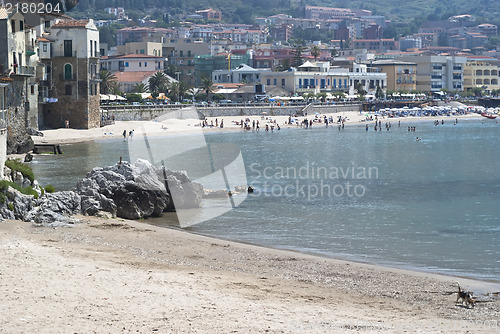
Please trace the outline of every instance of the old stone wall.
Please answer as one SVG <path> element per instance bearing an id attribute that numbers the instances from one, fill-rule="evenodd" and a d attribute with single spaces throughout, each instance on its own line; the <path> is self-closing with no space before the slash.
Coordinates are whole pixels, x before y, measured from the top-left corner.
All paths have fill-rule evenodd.
<path id="1" fill-rule="evenodd" d="M 90 81 L 89 68 L 89 60 L 84 58 L 68 57 L 55 57 L 52 61 L 52 68 L 53 86 L 50 96 L 57 96 L 58 100 L 56 103 L 51 103 L 44 105 L 43 116 L 45 127 L 57 128 L 64 127 L 66 122 L 69 121 L 69 127 L 86 129 L 98 127 L 100 123 L 100 114 L 99 110 L 100 104 L 98 92 L 99 84 L 95 90 L 89 90 Z M 64 68 L 66 64 L 71 64 L 72 68 L 72 73 L 71 77 L 65 77 Z M 89 95 L 91 91 L 94 95 Z"/>
<path id="2" fill-rule="evenodd" d="M 166 119 L 181 119 L 211 117 L 236 116 L 248 116 L 265 114 L 269 116 L 286 116 L 301 115 L 306 105 L 292 106 L 279 106 L 271 105 L 269 106 L 253 106 L 231 107 L 227 106 L 219 107 L 193 107 L 193 106 L 175 109 L 156 107 L 147 108 L 130 106 L 102 107 L 105 117 L 110 116 L 114 116 L 115 120 L 121 121 L 144 120 L 142 121 L 155 120 L 162 121 Z M 321 113 L 319 114 L 351 111 L 360 111 L 360 104 L 347 104 L 345 105 L 310 105 L 307 109 L 307 114 Z"/>

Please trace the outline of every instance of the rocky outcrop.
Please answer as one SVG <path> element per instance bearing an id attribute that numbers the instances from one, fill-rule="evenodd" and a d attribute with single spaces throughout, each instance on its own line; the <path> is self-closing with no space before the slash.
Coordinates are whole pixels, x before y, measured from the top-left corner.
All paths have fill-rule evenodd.
<path id="1" fill-rule="evenodd" d="M 133 164 L 126 162 L 103 168 L 97 167 L 87 174 L 85 178 L 78 182 L 74 191 L 82 196 L 82 213 L 89 215 L 94 215 L 101 211 L 109 212 L 115 216 L 130 219 L 137 219 L 158 216 L 163 212 L 177 208 L 200 207 L 203 192 L 201 185 L 191 182 L 185 172 L 177 172 L 157 168 L 147 161 L 139 159 Z"/>
<path id="2" fill-rule="evenodd" d="M 116 216 L 129 219 L 136 219 L 159 216 L 162 212 L 182 208 L 200 207 L 204 189 L 201 185 L 193 182 L 188 178 L 186 173 L 157 168 L 147 161 L 139 160 L 133 164 L 126 162 L 107 167 L 96 167 L 77 183 L 74 191 L 66 191 L 54 193 L 43 193 L 37 182 L 33 182 L 34 188 L 38 195 L 38 200 L 32 196 L 24 195 L 10 186 L 2 194 L 3 201 L 0 205 L 0 216 L 7 219 L 16 219 L 49 226 L 71 225 L 78 221 L 70 216 L 78 214 L 101 216 Z M 25 182 L 15 175 L 11 180 L 21 185 Z"/>
<path id="3" fill-rule="evenodd" d="M 31 127 L 28 127 L 26 130 L 28 135 L 33 136 L 39 136 L 43 137 L 44 136 L 43 132 L 37 130 Z"/>
<path id="4" fill-rule="evenodd" d="M 30 135 L 28 134 L 24 134 L 23 136 L 15 137 L 9 137 L 7 141 L 7 154 L 21 154 L 26 153 L 34 149 L 34 143 Z"/>

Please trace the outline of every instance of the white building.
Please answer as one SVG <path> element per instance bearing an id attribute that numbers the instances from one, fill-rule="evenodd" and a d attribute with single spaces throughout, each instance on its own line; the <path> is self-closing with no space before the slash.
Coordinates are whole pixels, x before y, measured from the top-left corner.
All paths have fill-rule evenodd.
<path id="1" fill-rule="evenodd" d="M 126 54 L 128 55 L 110 56 L 106 56 L 101 58 L 101 70 L 105 70 L 113 72 L 122 71 L 127 72 L 132 71 L 142 71 L 140 72 L 149 71 L 164 70 L 165 68 L 166 57 L 156 56 L 152 56 L 144 54 Z"/>
<path id="2" fill-rule="evenodd" d="M 331 68 L 330 62 L 320 62 L 312 63 L 308 61 L 297 68 L 292 68 L 283 72 L 261 72 L 261 83 L 280 87 L 292 93 L 310 93 L 333 92 L 338 91 L 353 95 L 357 93 L 358 82 L 363 88 L 368 94 L 375 94 L 378 86 L 385 91 L 387 84 L 387 75 L 384 73 L 377 73 L 367 72 L 367 66 L 362 64 L 353 64 L 353 72 L 346 68 Z"/>
<path id="3" fill-rule="evenodd" d="M 214 70 L 212 73 L 212 81 L 215 83 L 251 83 L 260 81 L 260 74 L 263 70 L 259 69 L 259 70 L 253 68 L 245 64 L 241 64 L 239 67 L 233 70 Z"/>

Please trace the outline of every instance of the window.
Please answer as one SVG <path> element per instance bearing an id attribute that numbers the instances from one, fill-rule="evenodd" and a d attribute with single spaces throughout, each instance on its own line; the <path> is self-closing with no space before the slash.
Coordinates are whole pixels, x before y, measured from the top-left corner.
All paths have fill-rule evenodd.
<path id="1" fill-rule="evenodd" d="M 268 78 L 266 82 L 268 86 L 269 85 L 270 85 L 271 80 Z"/>
<path id="2" fill-rule="evenodd" d="M 64 57 L 72 57 L 72 40 L 64 40 Z"/>
<path id="3" fill-rule="evenodd" d="M 181 51 L 183 50 L 179 51 L 179 56 L 182 57 L 183 57 L 183 51 Z"/>
<path id="4" fill-rule="evenodd" d="M 147 62 L 145 62 L 144 65 L 144 67 L 147 67 Z"/>
<path id="5" fill-rule="evenodd" d="M 70 85 L 65 85 L 65 95 L 72 95 L 72 86 Z"/>
<path id="6" fill-rule="evenodd" d="M 285 79 L 283 79 L 285 78 L 281 79 L 281 85 L 284 86 L 285 86 Z"/>
<path id="7" fill-rule="evenodd" d="M 43 52 L 47 52 L 47 44 L 43 44 L 42 49 L 43 47 Z"/>
<path id="8" fill-rule="evenodd" d="M 276 87 L 277 84 L 277 80 L 278 79 L 274 78 L 273 83 Z"/>
<path id="9" fill-rule="evenodd" d="M 22 21 L 18 22 L 20 23 L 20 31 L 23 31 L 24 29 L 24 22 Z"/>
<path id="10" fill-rule="evenodd" d="M 191 52 L 192 51 L 188 50 L 187 55 L 189 57 L 191 57 Z"/>
<path id="11" fill-rule="evenodd" d="M 125 67 L 129 67 L 129 62 L 125 62 Z"/>
<path id="12" fill-rule="evenodd" d="M 35 86 L 33 85 L 31 85 L 30 89 L 31 87 L 31 95 L 34 95 L 35 93 Z"/>
<path id="13" fill-rule="evenodd" d="M 15 20 L 11 20 L 11 27 L 12 33 L 15 33 L 16 31 Z"/>
<path id="14" fill-rule="evenodd" d="M 140 51 L 140 54 L 144 54 L 145 52 L 144 48 L 143 50 L 142 48 Z"/>
<path id="15" fill-rule="evenodd" d="M 139 62 L 139 67 L 142 67 L 142 62 Z"/>
<path id="16" fill-rule="evenodd" d="M 65 64 L 64 69 L 64 80 L 71 80 L 72 78 L 72 65 L 70 64 Z M 66 95 L 68 95 L 67 93 Z"/>
<path id="17" fill-rule="evenodd" d="M 44 27 L 46 28 L 50 28 L 50 20 L 46 20 L 44 23 Z"/>

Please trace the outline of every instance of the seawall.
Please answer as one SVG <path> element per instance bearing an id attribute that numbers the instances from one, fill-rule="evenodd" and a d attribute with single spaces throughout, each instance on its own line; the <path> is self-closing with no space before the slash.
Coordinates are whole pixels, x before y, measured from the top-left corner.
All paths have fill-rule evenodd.
<path id="1" fill-rule="evenodd" d="M 111 107 L 101 106 L 104 117 L 114 117 L 116 121 L 149 120 L 155 120 L 162 121 L 166 119 L 180 119 L 212 117 L 235 116 L 252 116 L 265 114 L 271 116 L 291 116 L 296 115 L 300 116 L 317 113 L 321 114 L 351 111 L 359 111 L 361 107 L 361 103 L 351 103 L 347 104 L 317 104 L 284 106 L 272 105 L 258 105 L 254 106 L 242 105 L 238 105 L 210 107 L 200 106 L 171 107 L 167 108 L 160 106 L 115 106 Z"/>

